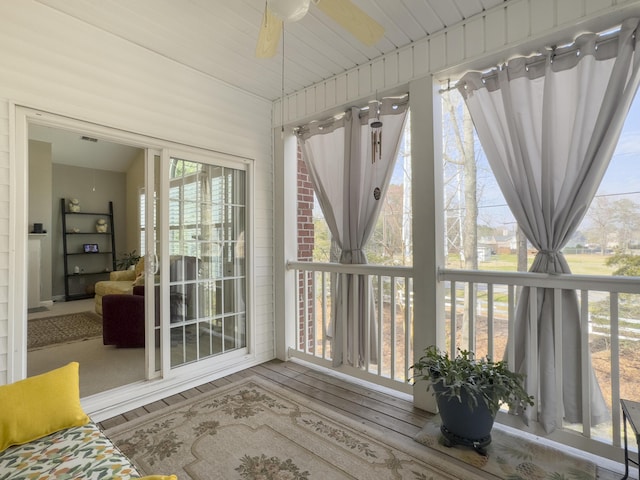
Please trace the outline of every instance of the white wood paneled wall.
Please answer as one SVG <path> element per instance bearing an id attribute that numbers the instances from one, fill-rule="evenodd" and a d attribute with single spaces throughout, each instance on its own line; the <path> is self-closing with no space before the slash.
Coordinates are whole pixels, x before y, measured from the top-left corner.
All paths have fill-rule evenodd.
<path id="1" fill-rule="evenodd" d="M 297 92 L 274 102 L 273 125 L 294 125 L 300 122 L 334 113 L 350 103 L 373 97 L 379 92 L 392 91 L 424 76 L 433 75 L 440 79 L 454 78 L 466 69 L 483 69 L 503 61 L 516 54 L 527 55 L 536 49 L 557 42 L 570 42 L 580 31 L 606 29 L 632 15 L 640 15 L 640 0 L 513 0 L 505 4 L 468 19 L 443 31 L 358 67 Z"/>
<path id="2" fill-rule="evenodd" d="M 0 100 L 0 384 L 6 383 L 7 379 L 8 357 L 8 339 L 9 319 L 8 312 L 9 290 L 9 269 L 10 247 L 9 215 L 10 209 L 10 182 L 9 159 L 9 107 L 8 102 Z"/>
<path id="3" fill-rule="evenodd" d="M 7 383 L 12 362 L 8 339 L 12 322 L 24 322 L 26 317 L 10 315 L 11 300 L 8 294 L 9 282 L 21 281 L 26 272 L 11 271 L 8 265 L 12 222 L 9 190 L 15 186 L 9 182 L 15 172 L 10 171 L 9 139 L 12 134 L 9 123 L 9 102 L 156 138 L 252 159 L 254 163 L 255 227 L 254 243 L 256 339 L 255 359 L 262 361 L 273 357 L 273 163 L 272 156 L 271 103 L 207 76 L 31 0 L 3 0 L 0 4 L 0 384 Z"/>

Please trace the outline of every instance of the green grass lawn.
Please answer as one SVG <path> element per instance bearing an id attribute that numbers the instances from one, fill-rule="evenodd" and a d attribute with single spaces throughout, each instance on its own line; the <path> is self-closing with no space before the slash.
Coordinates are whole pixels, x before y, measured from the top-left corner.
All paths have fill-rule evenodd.
<path id="1" fill-rule="evenodd" d="M 609 256 L 604 256 L 597 254 L 567 254 L 565 257 L 570 266 L 572 273 L 584 275 L 600 275 L 609 276 L 615 269 L 604 264 Z M 479 270 L 506 271 L 516 271 L 517 260 L 515 254 L 503 254 L 501 255 L 494 255 L 487 261 L 479 263 Z M 457 255 L 449 255 L 447 266 L 449 268 L 464 268 Z M 530 256 L 528 265 L 530 266 L 533 260 L 533 256 Z"/>

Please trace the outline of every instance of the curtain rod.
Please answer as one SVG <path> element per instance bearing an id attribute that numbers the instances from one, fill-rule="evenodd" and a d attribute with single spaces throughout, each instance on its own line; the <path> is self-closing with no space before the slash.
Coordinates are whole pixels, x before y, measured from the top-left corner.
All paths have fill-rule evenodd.
<path id="1" fill-rule="evenodd" d="M 546 61 L 549 55 L 553 58 L 559 58 L 568 55 L 572 55 L 580 50 L 576 43 L 576 39 L 583 35 L 592 33 L 594 32 L 584 32 L 575 37 L 571 43 L 560 45 L 547 46 L 531 54 L 527 58 L 527 66 L 535 66 Z M 617 40 L 621 29 L 621 24 L 595 34 L 600 37 L 596 42 L 596 45 L 602 45 Z M 518 55 L 488 69 L 481 71 L 483 78 L 490 78 L 494 76 L 507 65 L 511 61 L 517 58 L 523 58 L 523 55 Z M 447 80 L 447 86 L 439 89 L 438 93 L 445 93 L 451 90 L 456 89 L 459 79 L 454 81 L 449 78 Z M 464 74 L 459 77 L 464 77 Z M 548 53 L 542 53 L 543 51 Z"/>
<path id="2" fill-rule="evenodd" d="M 339 113 L 331 117 L 326 118 L 322 120 L 313 120 L 304 125 L 300 125 L 292 129 L 295 135 L 301 130 L 308 127 L 311 124 L 318 124 L 322 127 L 328 127 L 343 117 L 349 109 L 354 107 L 358 108 L 363 112 L 368 112 L 369 108 L 370 108 L 368 104 L 361 107 L 354 105 Z M 382 100 L 397 99 L 398 101 L 393 103 L 393 106 L 402 105 L 409 102 L 409 94 L 408 92 L 401 95 L 385 97 L 382 97 L 381 100 L 375 99 L 369 101 L 368 103 L 375 101 L 381 102 Z"/>

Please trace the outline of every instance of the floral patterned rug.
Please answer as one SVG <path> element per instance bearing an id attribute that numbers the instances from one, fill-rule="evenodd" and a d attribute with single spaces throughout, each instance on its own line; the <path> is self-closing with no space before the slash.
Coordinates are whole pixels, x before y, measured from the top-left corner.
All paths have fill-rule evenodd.
<path id="1" fill-rule="evenodd" d="M 83 312 L 33 319 L 28 321 L 27 330 L 27 344 L 28 350 L 32 350 L 56 344 L 86 340 L 92 338 L 98 337 L 102 335 L 102 317 L 94 312 L 88 311 Z"/>
<path id="2" fill-rule="evenodd" d="M 180 480 L 208 480 L 219 479 L 264 480 L 402 479 L 421 480 L 494 478 L 413 441 L 399 442 L 383 436 L 350 419 L 274 384 L 255 377 L 251 377 L 144 416 L 106 431 L 107 435 L 144 474 L 176 474 Z"/>
<path id="3" fill-rule="evenodd" d="M 513 480 L 596 480 L 596 464 L 586 459 L 577 457 L 539 442 L 535 442 L 521 436 L 511 435 L 495 427 L 491 433 L 492 440 L 487 449 L 487 455 L 480 455 L 471 448 L 460 446 L 451 448 L 443 445 L 440 430 L 440 416 L 434 416 L 423 428 L 415 438 L 419 443 L 440 451 L 502 479 Z"/>

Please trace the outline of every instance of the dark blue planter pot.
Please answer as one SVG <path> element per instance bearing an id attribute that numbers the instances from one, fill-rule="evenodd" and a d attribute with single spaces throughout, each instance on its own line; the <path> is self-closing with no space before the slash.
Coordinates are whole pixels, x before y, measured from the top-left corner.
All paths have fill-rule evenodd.
<path id="1" fill-rule="evenodd" d="M 468 395 L 463 389 L 461 395 L 461 401 L 455 397 L 451 397 L 441 394 L 445 390 L 439 382 L 433 385 L 442 422 L 441 431 L 444 437 L 446 446 L 462 445 L 472 447 L 479 453 L 486 455 L 485 447 L 491 443 L 491 432 L 495 417 L 481 398 L 478 401 L 478 405 L 469 406 Z"/>

